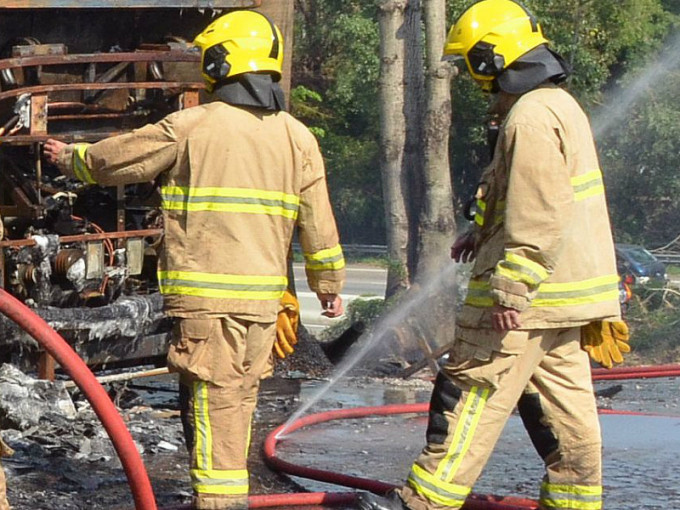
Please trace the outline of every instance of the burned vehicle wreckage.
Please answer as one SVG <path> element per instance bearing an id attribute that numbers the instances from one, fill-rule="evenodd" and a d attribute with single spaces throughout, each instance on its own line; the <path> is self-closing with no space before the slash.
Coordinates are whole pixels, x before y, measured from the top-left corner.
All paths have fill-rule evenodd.
<path id="1" fill-rule="evenodd" d="M 171 322 L 163 316 L 156 275 L 156 249 L 162 241 L 163 228 L 156 183 L 105 188 L 66 179 L 41 157 L 42 144 L 50 137 L 67 142 L 94 142 L 159 120 L 170 112 L 200 104 L 203 83 L 198 72 L 200 54 L 192 50 L 190 42 L 214 16 L 230 8 L 257 8 L 275 19 L 280 26 L 292 27 L 292 2 L 252 0 L 8 0 L 0 5 L 0 213 L 5 231 L 0 242 L 0 286 L 33 309 L 57 330 L 90 365 L 135 364 L 164 357 Z M 39 368 L 40 377 L 52 378 L 55 362 L 12 322 L 0 314 L 0 363 L 7 361 L 26 369 Z"/>

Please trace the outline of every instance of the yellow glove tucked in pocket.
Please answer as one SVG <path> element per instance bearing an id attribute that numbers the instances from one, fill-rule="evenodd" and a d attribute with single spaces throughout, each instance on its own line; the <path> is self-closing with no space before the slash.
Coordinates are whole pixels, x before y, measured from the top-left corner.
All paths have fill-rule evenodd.
<path id="1" fill-rule="evenodd" d="M 295 296 L 289 291 L 285 291 L 280 303 L 276 326 L 276 338 L 273 349 L 275 355 L 281 359 L 294 352 L 293 346 L 297 343 L 297 332 L 299 320 L 299 303 Z"/>
<path id="2" fill-rule="evenodd" d="M 629 343 L 629 332 L 627 324 L 622 321 L 595 321 L 581 327 L 581 346 L 590 356 L 595 361 L 605 368 L 612 368 L 614 363 L 623 363 L 623 353 L 629 353 L 631 350 Z"/>

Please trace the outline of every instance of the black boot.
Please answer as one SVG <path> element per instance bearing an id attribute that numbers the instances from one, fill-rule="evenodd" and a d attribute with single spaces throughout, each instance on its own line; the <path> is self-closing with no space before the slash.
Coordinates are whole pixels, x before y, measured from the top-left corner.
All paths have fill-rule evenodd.
<path id="1" fill-rule="evenodd" d="M 357 505 L 360 510 L 410 510 L 397 493 L 396 491 L 392 490 L 385 495 L 387 496 L 379 496 L 372 493 L 366 492 L 359 493 L 357 496 Z"/>

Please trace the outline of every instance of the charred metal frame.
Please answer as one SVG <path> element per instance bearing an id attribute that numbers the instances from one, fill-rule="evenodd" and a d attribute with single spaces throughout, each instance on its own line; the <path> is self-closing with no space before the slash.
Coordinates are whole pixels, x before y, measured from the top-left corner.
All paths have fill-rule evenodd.
<path id="1" fill-rule="evenodd" d="M 32 84 L 0 92 L 0 105 L 11 105 L 22 96 L 28 95 L 30 103 L 30 126 L 17 134 L 5 130 L 6 136 L 0 135 L 0 143 L 4 146 L 32 146 L 34 157 L 29 163 L 32 167 L 35 175 L 34 187 L 36 192 L 28 195 L 18 181 L 14 182 L 8 176 L 4 179 L 11 189 L 11 194 L 14 205 L 0 205 L 0 213 L 4 216 L 25 216 L 36 219 L 42 216 L 41 195 L 43 191 L 40 144 L 49 138 L 59 139 L 65 142 L 94 141 L 125 132 L 127 130 L 87 131 L 73 131 L 62 133 L 50 133 L 50 123 L 67 120 L 83 121 L 124 118 L 138 114 L 133 111 L 113 111 L 85 101 L 86 93 L 94 91 L 130 90 L 131 94 L 141 90 L 161 90 L 178 99 L 178 108 L 184 108 L 199 105 L 199 91 L 204 88 L 203 82 L 170 80 L 146 81 L 115 81 L 133 65 L 135 78 L 142 72 L 150 76 L 150 66 L 165 62 L 170 63 L 198 63 L 201 57 L 195 52 L 169 48 L 148 50 L 143 49 L 132 52 L 70 55 L 58 47 L 55 52 L 63 54 L 24 55 L 0 60 L 0 71 L 14 72 L 18 70 L 45 68 L 51 66 L 63 66 L 108 64 L 114 66 L 95 82 L 93 73 L 82 73 L 83 81 L 72 83 Z M 143 239 L 147 237 L 161 237 L 162 229 L 153 229 L 125 231 L 124 186 L 117 186 L 116 232 L 63 236 L 59 240 L 60 245 L 73 242 L 89 244 L 109 240 L 120 244 L 126 239 Z M 33 239 L 0 241 L 0 287 L 5 283 L 5 265 L 4 248 L 18 248 L 37 244 Z M 54 379 L 54 360 L 43 352 L 38 359 L 38 373 L 41 378 Z M 50 101 L 54 95 L 65 91 L 81 93 L 83 102 Z M 158 343 L 163 336 L 157 335 L 154 343 Z M 64 108 L 70 108 L 71 112 L 63 115 Z M 90 353 L 93 358 L 89 361 L 96 362 L 96 355 Z M 36 2 L 29 2 L 28 7 L 34 7 Z M 141 346 L 140 353 L 150 347 Z M 86 2 L 78 2 L 80 7 Z"/>
<path id="2" fill-rule="evenodd" d="M 40 146 L 50 137 L 66 142 L 95 142 L 157 120 L 169 111 L 196 106 L 204 86 L 198 73 L 199 53 L 190 50 L 185 38 L 194 36 L 215 11 L 244 8 L 258 8 L 276 21 L 284 32 L 287 55 L 291 52 L 294 0 L 0 0 L 0 16 L 5 14 L 11 22 L 2 33 L 7 45 L 0 59 L 0 153 L 2 157 L 0 179 L 6 201 L 0 201 L 0 216 L 27 219 L 39 229 L 33 235 L 48 235 L 64 252 L 70 249 L 69 244 L 92 247 L 102 243 L 112 243 L 121 249 L 126 242 L 159 239 L 163 233 L 157 221 L 134 223 L 137 211 L 125 207 L 125 187 L 119 186 L 106 193 L 118 203 L 105 210 L 115 212 L 115 218 L 107 217 L 106 232 L 88 233 L 86 229 L 64 230 L 53 240 L 54 232 L 39 225 L 51 213 L 49 197 L 55 197 L 64 190 L 82 197 L 93 190 L 86 185 L 79 187 L 73 182 L 64 187 L 54 179 L 55 168 L 47 167 L 43 173 Z M 162 299 L 156 291 L 131 295 L 128 300 L 143 300 L 153 321 L 160 321 L 161 328 L 133 330 L 136 336 L 131 343 L 128 329 L 115 345 L 104 339 L 93 341 L 85 330 L 66 325 L 65 337 L 90 364 L 132 361 L 142 356 L 157 357 L 167 345 L 169 322 L 162 312 Z M 70 319 L 82 321 L 94 311 L 98 318 L 125 318 L 129 307 L 113 301 L 101 307 L 83 308 L 37 307 L 44 319 L 64 325 Z M 16 264 L 15 255 L 26 253 L 36 242 L 20 233 L 11 240 L 0 240 L 0 287 L 5 284 L 7 264 Z M 44 354 L 39 360 L 40 377 L 53 378 L 54 362 Z M 168 31 L 180 37 L 168 37 L 145 20 L 167 20 Z M 22 101 L 29 104 L 22 109 L 24 116 L 17 126 L 17 107 Z M 13 338 L 7 331 L 0 315 L 0 337 Z M 108 31 L 124 33 L 122 38 L 108 38 L 102 35 Z M 74 27 L 86 27 L 80 40 L 81 31 L 69 32 L 72 18 Z M 125 231 L 127 210 L 132 227 L 144 228 Z M 136 324 L 140 318 L 133 314 L 125 319 Z M 288 93 L 289 81 L 285 78 L 283 88 Z M 283 74 L 291 72 L 289 59 Z M 52 14 L 61 22 L 54 24 Z M 81 214 L 86 222 L 93 219 Z M 38 360 L 26 357 L 32 364 Z"/>
<path id="3" fill-rule="evenodd" d="M 161 8 L 250 8 L 260 6 L 262 0 L 4 0 L 1 8 L 14 9 L 49 8 Z"/>

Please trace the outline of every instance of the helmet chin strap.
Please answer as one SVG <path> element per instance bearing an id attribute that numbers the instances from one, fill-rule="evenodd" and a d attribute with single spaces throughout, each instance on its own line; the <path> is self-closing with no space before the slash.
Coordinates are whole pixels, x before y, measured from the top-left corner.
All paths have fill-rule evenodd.
<path id="1" fill-rule="evenodd" d="M 236 76 L 230 80 L 216 84 L 213 95 L 218 99 L 230 105 L 259 108 L 271 111 L 280 111 L 285 110 L 285 99 L 283 91 L 278 83 L 273 80 L 270 74 L 245 73 Z"/>

